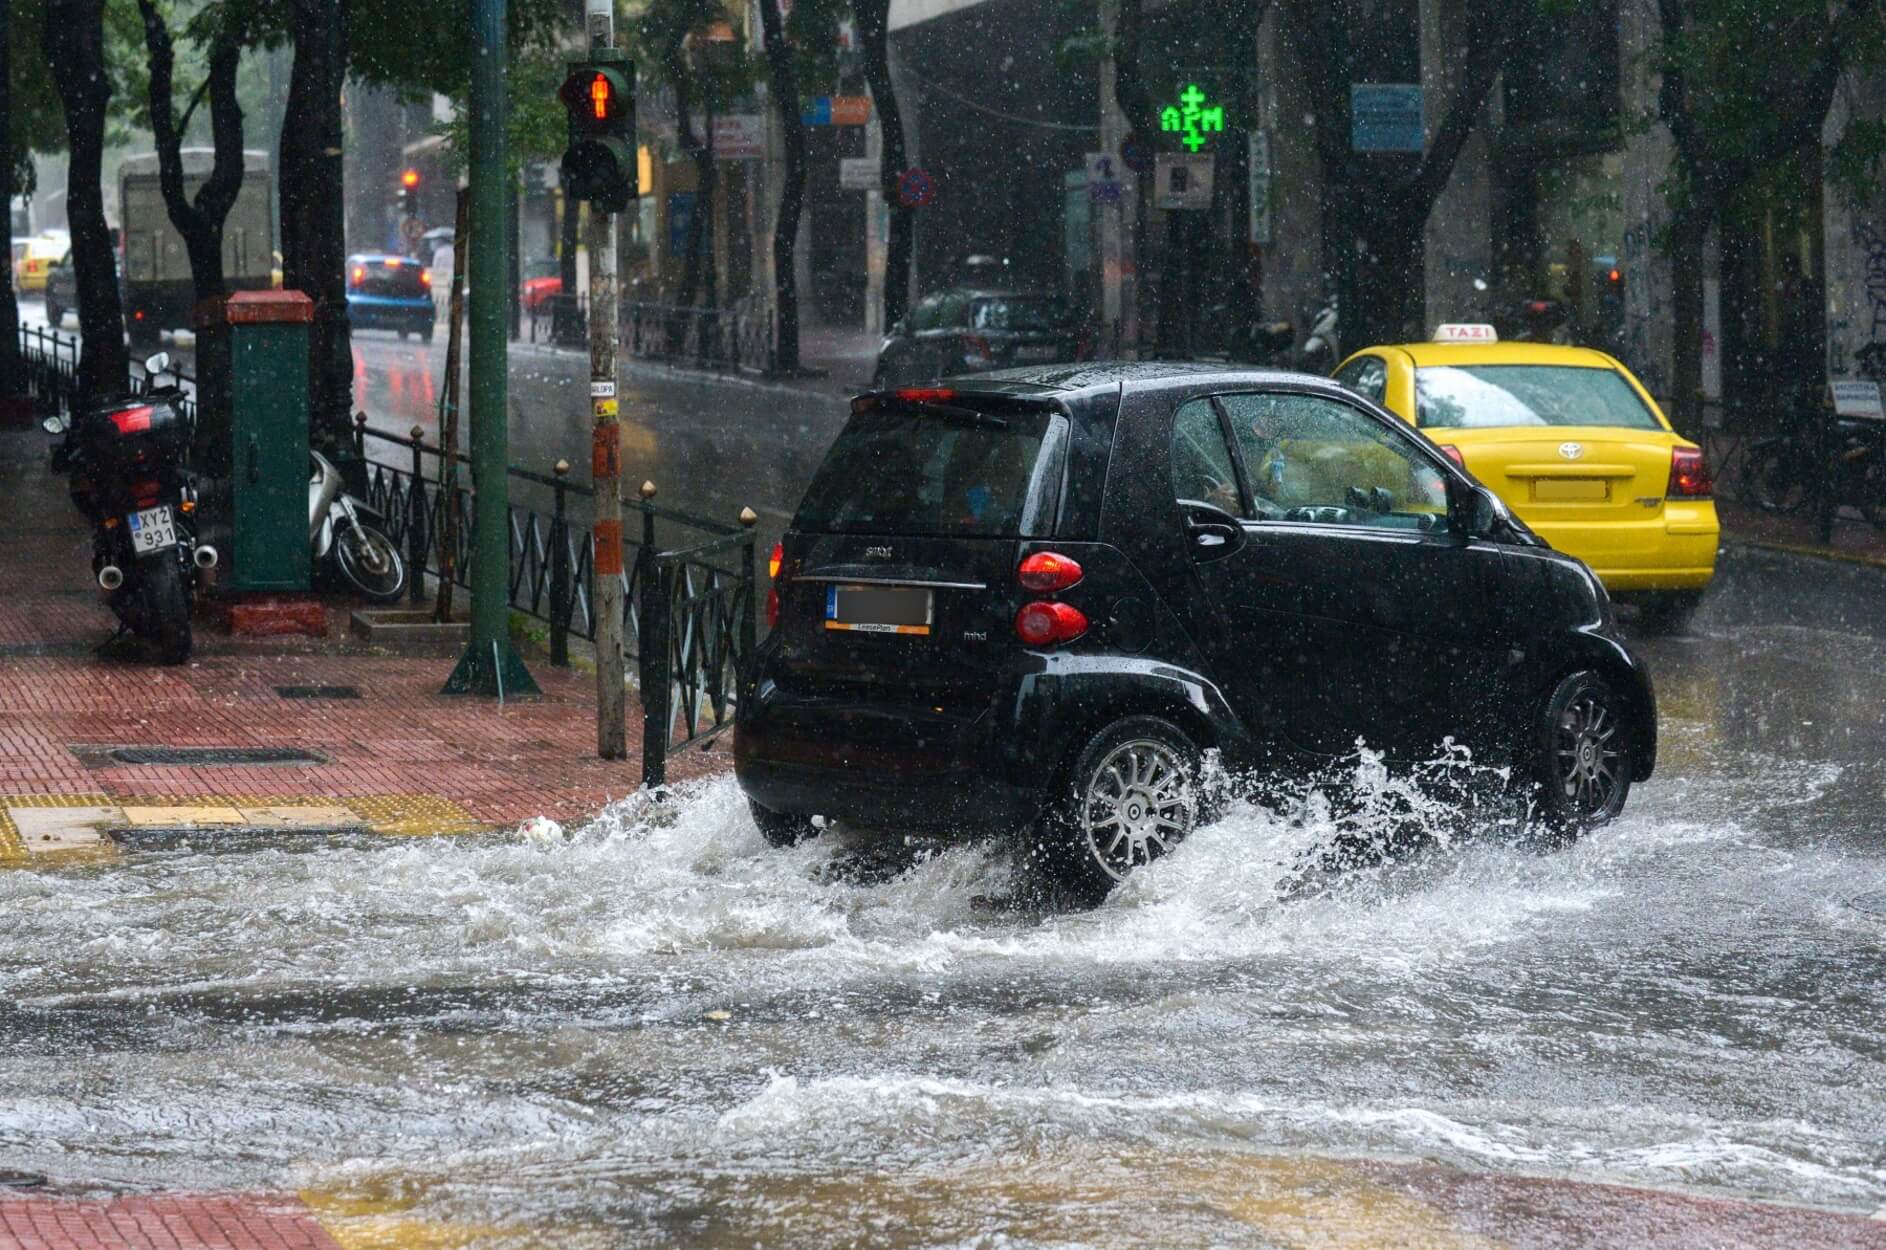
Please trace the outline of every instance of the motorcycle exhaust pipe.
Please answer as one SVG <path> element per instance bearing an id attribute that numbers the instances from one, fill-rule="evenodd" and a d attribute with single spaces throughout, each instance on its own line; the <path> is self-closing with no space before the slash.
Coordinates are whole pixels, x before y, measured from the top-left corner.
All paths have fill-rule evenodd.
<path id="1" fill-rule="evenodd" d="M 123 584 L 124 578 L 122 570 L 114 565 L 105 565 L 98 571 L 97 580 L 100 587 L 107 591 L 115 591 Z"/>
<path id="2" fill-rule="evenodd" d="M 196 567 L 203 570 L 208 570 L 216 567 L 219 561 L 219 553 L 213 545 L 203 544 L 195 547 L 193 557 Z"/>

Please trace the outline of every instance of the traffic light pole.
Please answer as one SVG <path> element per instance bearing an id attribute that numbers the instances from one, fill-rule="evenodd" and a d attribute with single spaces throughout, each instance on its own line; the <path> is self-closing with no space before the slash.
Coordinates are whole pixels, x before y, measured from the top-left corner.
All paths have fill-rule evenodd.
<path id="1" fill-rule="evenodd" d="M 594 485 L 593 566 L 595 575 L 599 758 L 617 760 L 626 758 L 623 558 L 617 353 L 618 324 L 616 216 L 594 202 L 587 205 L 585 232 L 588 273 L 588 333 L 592 414 L 592 473 Z M 613 48 L 613 0 L 586 0 L 586 27 L 591 50 Z"/>
<path id="2" fill-rule="evenodd" d="M 471 0 L 474 52 L 471 70 L 470 195 L 473 228 L 470 252 L 469 397 L 474 515 L 472 552 L 470 645 L 444 686 L 444 693 L 515 697 L 539 692 L 510 640 L 508 628 L 509 550 L 506 293 L 504 280 L 509 186 L 505 152 L 506 0 Z"/>

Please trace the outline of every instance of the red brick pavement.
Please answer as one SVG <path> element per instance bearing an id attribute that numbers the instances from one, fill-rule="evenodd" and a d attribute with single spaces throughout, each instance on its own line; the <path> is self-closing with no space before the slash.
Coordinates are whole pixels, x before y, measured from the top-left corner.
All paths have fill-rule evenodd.
<path id="1" fill-rule="evenodd" d="M 544 697 L 506 702 L 439 694 L 457 654 L 398 655 L 350 641 L 345 634 L 351 604 L 331 601 L 327 638 L 231 639 L 199 619 L 197 655 L 189 665 L 166 669 L 133 657 L 100 658 L 91 649 L 112 633 L 113 620 L 90 579 L 89 539 L 58 478 L 46 472 L 44 435 L 0 430 L 0 498 L 9 501 L 10 533 L 0 548 L 0 794 L 217 795 L 438 795 L 456 802 L 481 822 L 509 822 L 540 813 L 569 819 L 636 789 L 640 780 L 639 716 L 631 698 L 629 759 L 614 763 L 596 759 L 594 676 L 552 668 L 541 654 L 526 657 Z M 326 763 L 303 766 L 219 767 L 91 767 L 68 748 L 101 745 L 298 747 L 325 757 Z M 725 766 L 725 753 L 692 751 L 670 758 L 669 779 L 682 780 Z M 362 698 L 306 701 L 284 699 L 275 686 L 355 686 Z"/>
<path id="2" fill-rule="evenodd" d="M 0 1250 L 341 1250 L 298 1200 L 287 1196 L 252 1196 L 180 1195 L 88 1201 L 41 1197 L 0 1199 Z"/>

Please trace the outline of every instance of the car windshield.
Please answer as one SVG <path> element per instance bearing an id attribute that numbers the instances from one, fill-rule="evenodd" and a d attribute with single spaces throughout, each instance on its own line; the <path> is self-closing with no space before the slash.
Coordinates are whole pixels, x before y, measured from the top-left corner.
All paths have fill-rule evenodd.
<path id="1" fill-rule="evenodd" d="M 1416 370 L 1417 425 L 1421 428 L 1479 428 L 1564 426 L 1662 429 L 1653 414 L 1622 374 L 1611 368 L 1567 366 L 1501 365 L 1426 367 Z"/>
<path id="2" fill-rule="evenodd" d="M 979 420 L 942 415 L 938 409 L 891 409 L 863 411 L 850 419 L 812 481 L 794 523 L 801 531 L 820 532 L 998 537 L 1041 536 L 1052 526 L 1066 419 L 1043 413 L 1011 414 Z"/>
<path id="3" fill-rule="evenodd" d="M 1055 298 L 1043 296 L 1008 296 L 976 300 L 971 309 L 971 326 L 976 329 L 1018 331 L 1042 331 L 1064 328 L 1070 320 L 1067 310 Z"/>
<path id="4" fill-rule="evenodd" d="M 529 263 L 525 268 L 524 275 L 525 280 L 531 280 L 557 277 L 560 271 L 559 264 L 556 260 L 537 260 Z"/>

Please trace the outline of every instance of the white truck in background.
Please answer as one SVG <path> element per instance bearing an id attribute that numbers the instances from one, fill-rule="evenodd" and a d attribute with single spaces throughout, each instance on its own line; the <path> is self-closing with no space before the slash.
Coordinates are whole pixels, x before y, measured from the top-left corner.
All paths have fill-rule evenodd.
<path id="1" fill-rule="evenodd" d="M 162 330 L 192 329 L 194 294 L 187 251 L 182 237 L 171 222 L 163 199 L 156 153 L 126 157 L 120 170 L 120 215 L 123 235 L 122 278 L 127 329 L 133 344 L 154 343 Z M 243 153 L 245 172 L 238 196 L 225 222 L 223 234 L 224 275 L 228 291 L 267 289 L 275 283 L 275 232 L 271 209 L 271 165 L 268 153 L 250 150 Z M 186 197 L 193 200 L 213 169 L 214 153 L 210 148 L 186 148 L 181 152 Z"/>

